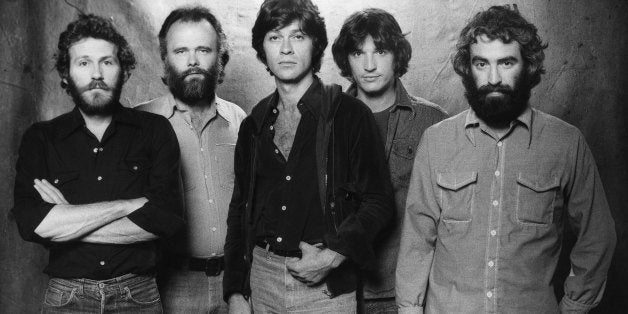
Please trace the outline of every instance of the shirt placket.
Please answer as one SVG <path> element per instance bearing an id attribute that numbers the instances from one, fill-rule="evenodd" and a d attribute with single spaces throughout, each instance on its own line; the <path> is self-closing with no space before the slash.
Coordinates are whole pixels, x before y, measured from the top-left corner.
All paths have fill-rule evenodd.
<path id="1" fill-rule="evenodd" d="M 214 217 L 218 217 L 219 210 L 217 207 L 217 184 L 219 184 L 216 179 L 220 176 L 219 172 L 219 167 L 214 167 L 212 162 L 219 163 L 217 154 L 212 154 L 212 148 L 215 148 L 215 130 L 209 130 L 213 128 L 210 121 L 210 125 L 203 129 L 200 140 L 200 145 L 201 161 L 203 165 L 203 177 L 205 185 L 206 204 L 209 211 L 215 213 Z M 212 219 L 209 227 L 211 231 L 210 246 L 211 256 L 217 256 L 221 250 L 220 240 L 217 236 L 218 226 L 219 219 Z"/>
<path id="2" fill-rule="evenodd" d="M 506 143 L 504 138 L 496 141 L 494 148 L 497 157 L 497 161 L 493 169 L 491 187 L 488 224 L 487 233 L 488 231 L 487 251 L 485 261 L 485 297 L 486 311 L 490 313 L 497 313 L 497 300 L 499 292 L 497 288 L 498 268 L 500 243 L 499 243 L 501 227 L 500 220 L 503 205 L 504 171 L 504 162 Z"/>

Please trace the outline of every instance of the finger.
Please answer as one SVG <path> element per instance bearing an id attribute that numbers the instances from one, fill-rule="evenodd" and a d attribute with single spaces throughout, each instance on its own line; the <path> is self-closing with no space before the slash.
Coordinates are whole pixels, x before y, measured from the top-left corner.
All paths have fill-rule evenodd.
<path id="1" fill-rule="evenodd" d="M 36 184 L 35 183 L 34 187 L 36 190 L 40 195 L 42 199 L 43 200 L 48 203 L 54 203 L 54 202 L 40 187 Z"/>
<path id="2" fill-rule="evenodd" d="M 66 204 L 68 203 L 67 201 L 59 189 L 55 186 L 46 180 L 44 178 L 42 181 L 57 197 L 57 199 Z"/>
<path id="3" fill-rule="evenodd" d="M 55 204 L 61 204 L 62 202 L 61 198 L 59 196 L 54 190 L 51 186 L 50 183 L 44 180 L 40 180 L 39 182 L 36 182 L 36 185 L 50 197 Z"/>

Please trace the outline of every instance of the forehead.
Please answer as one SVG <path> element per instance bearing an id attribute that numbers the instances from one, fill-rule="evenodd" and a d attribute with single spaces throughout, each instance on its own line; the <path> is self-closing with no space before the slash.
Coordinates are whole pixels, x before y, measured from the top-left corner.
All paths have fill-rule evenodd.
<path id="1" fill-rule="evenodd" d="M 72 44 L 68 50 L 69 56 L 71 60 L 86 57 L 90 58 L 99 59 L 105 57 L 117 57 L 117 46 L 111 42 L 103 39 L 98 39 L 90 37 L 86 37 Z"/>
<path id="2" fill-rule="evenodd" d="M 272 32 L 287 33 L 302 32 L 301 25 L 300 21 L 295 19 L 288 24 L 284 26 L 283 27 L 279 26 L 276 28 L 269 31 L 269 33 Z"/>
<path id="3" fill-rule="evenodd" d="M 212 25 L 206 20 L 199 21 L 178 21 L 171 25 L 171 26 L 167 33 L 166 37 L 167 45 L 171 47 L 193 45 L 211 45 L 215 44 L 218 36 Z"/>
<path id="4" fill-rule="evenodd" d="M 521 56 L 520 46 L 518 42 L 514 40 L 508 43 L 504 43 L 501 39 L 491 39 L 485 35 L 476 36 L 476 42 L 470 45 L 470 58 L 479 57 L 490 60 L 507 58 L 509 57 L 513 57 L 520 60 Z"/>

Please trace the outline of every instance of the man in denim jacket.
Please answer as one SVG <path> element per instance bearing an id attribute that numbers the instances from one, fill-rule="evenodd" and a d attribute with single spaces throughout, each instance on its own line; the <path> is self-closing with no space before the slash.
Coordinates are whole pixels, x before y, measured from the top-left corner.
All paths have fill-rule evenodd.
<path id="1" fill-rule="evenodd" d="M 399 78 L 407 72 L 412 50 L 399 25 L 391 14 L 383 10 L 374 8 L 356 12 L 346 19 L 332 48 L 334 58 L 343 75 L 353 82 L 347 93 L 360 99 L 373 111 L 385 148 L 385 156 L 387 160 L 395 195 L 396 219 L 377 240 L 376 247 L 377 266 L 375 271 L 363 273 L 365 309 L 368 313 L 396 312 L 394 297 L 394 279 L 401 224 L 415 151 L 424 130 L 433 124 L 446 118 L 446 113 L 438 106 L 424 99 L 412 96 L 405 89 Z"/>
<path id="2" fill-rule="evenodd" d="M 595 162 L 582 134 L 576 128 L 557 118 L 529 106 L 530 90 L 540 82 L 546 45 L 542 43 L 535 26 L 524 19 L 518 12 L 507 7 L 492 7 L 475 16 L 462 31 L 453 62 L 455 70 L 462 78 L 471 108 L 426 130 L 418 150 L 411 179 L 397 267 L 396 296 L 401 313 L 586 313 L 598 304 L 603 294 L 608 269 L 616 241 L 613 222 Z M 565 295 L 558 305 L 552 285 L 566 223 L 576 232 L 577 240 L 570 254 L 571 272 L 564 284 Z"/>

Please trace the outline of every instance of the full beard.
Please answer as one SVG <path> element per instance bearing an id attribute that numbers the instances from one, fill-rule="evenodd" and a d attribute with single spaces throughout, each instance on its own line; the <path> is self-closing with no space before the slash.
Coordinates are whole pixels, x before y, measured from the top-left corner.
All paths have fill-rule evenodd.
<path id="1" fill-rule="evenodd" d="M 115 84 L 112 88 L 101 80 L 92 80 L 87 87 L 78 87 L 72 79 L 68 77 L 68 91 L 74 102 L 83 113 L 89 116 L 93 116 L 97 115 L 104 116 L 113 114 L 118 107 L 122 88 L 124 82 L 123 77 L 123 73 L 121 72 Z M 94 89 L 98 89 L 107 92 L 112 92 L 109 94 L 95 93 L 90 97 L 84 93 Z"/>
<path id="2" fill-rule="evenodd" d="M 217 83 L 218 73 L 216 66 L 213 66 L 207 70 L 199 68 L 192 68 L 182 72 L 178 72 L 167 62 L 165 68 L 166 83 L 174 96 L 189 105 L 193 105 L 200 100 L 213 98 L 214 96 Z M 191 78 L 186 80 L 187 76 L 191 74 L 200 74 L 202 78 Z"/>
<path id="3" fill-rule="evenodd" d="M 486 85 L 477 88 L 474 79 L 470 76 L 462 80 L 466 90 L 465 96 L 473 110 L 480 119 L 490 126 L 504 126 L 515 120 L 527 107 L 531 92 L 525 72 L 515 80 L 514 88 L 508 85 L 501 84 L 496 86 Z M 500 94 L 488 96 L 493 92 L 497 92 Z"/>

